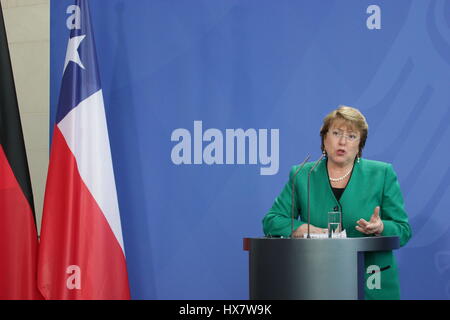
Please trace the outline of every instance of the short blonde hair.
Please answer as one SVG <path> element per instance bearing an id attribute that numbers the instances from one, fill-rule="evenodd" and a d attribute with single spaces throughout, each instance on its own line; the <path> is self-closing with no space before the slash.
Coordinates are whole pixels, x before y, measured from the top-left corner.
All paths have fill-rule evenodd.
<path id="1" fill-rule="evenodd" d="M 360 137 L 358 157 L 362 157 L 362 151 L 365 145 L 368 134 L 368 125 L 366 119 L 362 113 L 357 109 L 349 106 L 341 105 L 336 109 L 331 112 L 324 118 L 322 127 L 320 131 L 321 141 L 321 150 L 325 152 L 324 143 L 325 136 L 330 128 L 336 120 L 342 120 L 355 129 L 360 132 Z"/>

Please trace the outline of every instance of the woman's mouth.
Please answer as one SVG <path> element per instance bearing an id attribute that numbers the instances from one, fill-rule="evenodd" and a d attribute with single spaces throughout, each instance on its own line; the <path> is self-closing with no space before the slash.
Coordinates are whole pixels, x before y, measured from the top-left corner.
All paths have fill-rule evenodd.
<path id="1" fill-rule="evenodd" d="M 336 152 L 336 153 L 338 156 L 342 156 L 345 155 L 346 151 L 342 149 L 338 149 Z"/>

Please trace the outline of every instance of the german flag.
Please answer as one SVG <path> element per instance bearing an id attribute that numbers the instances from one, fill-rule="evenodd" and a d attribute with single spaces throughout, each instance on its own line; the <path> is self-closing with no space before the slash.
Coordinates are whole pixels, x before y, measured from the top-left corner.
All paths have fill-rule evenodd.
<path id="1" fill-rule="evenodd" d="M 21 124 L 5 28 L 2 9 L 0 3 L 0 299 L 40 299 L 41 297 L 37 288 L 37 258 L 38 242 L 34 211 L 33 197 Z"/>

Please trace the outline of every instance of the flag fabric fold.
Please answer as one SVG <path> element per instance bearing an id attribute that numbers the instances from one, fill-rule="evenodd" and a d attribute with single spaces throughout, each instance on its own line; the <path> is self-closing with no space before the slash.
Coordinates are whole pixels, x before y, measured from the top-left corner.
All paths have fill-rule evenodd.
<path id="1" fill-rule="evenodd" d="M 0 300 L 9 299 L 42 299 L 37 287 L 37 265 L 38 242 L 34 211 L 34 203 L 24 141 L 8 46 L 2 8 L 0 3 L 0 150 L 0 233 L 1 237 L 0 246 Z"/>
<path id="2" fill-rule="evenodd" d="M 46 299 L 130 299 L 124 244 L 109 139 L 104 103 L 97 63 L 94 37 L 89 12 L 88 1 L 80 0 L 66 10 L 70 15 L 67 21 L 67 27 L 71 29 L 67 49 L 51 147 L 49 167 L 45 194 L 38 267 L 38 288 Z"/>

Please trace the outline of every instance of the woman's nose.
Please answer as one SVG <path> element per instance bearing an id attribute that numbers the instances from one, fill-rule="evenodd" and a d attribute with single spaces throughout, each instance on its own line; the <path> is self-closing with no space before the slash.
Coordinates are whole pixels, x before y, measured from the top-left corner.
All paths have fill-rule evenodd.
<path id="1" fill-rule="evenodd" d="M 338 141 L 340 145 L 345 145 L 347 141 L 347 140 L 346 136 L 342 135 L 339 139 Z"/>

